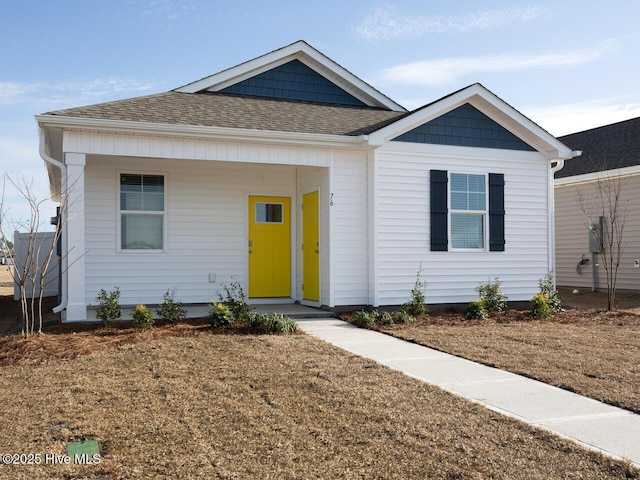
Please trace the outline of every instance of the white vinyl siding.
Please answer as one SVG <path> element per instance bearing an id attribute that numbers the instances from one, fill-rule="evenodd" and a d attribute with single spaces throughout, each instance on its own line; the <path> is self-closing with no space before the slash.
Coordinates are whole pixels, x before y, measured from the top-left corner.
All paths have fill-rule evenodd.
<path id="1" fill-rule="evenodd" d="M 357 153 L 339 151 L 335 153 L 332 167 L 333 169 L 331 187 L 333 203 L 330 207 L 332 218 L 332 245 L 331 249 L 332 263 L 332 273 L 334 296 L 333 301 L 334 305 L 365 305 L 369 303 L 369 254 L 368 217 L 367 152 Z"/>
<path id="2" fill-rule="evenodd" d="M 95 297 L 100 289 L 112 290 L 116 286 L 120 286 L 122 304 L 159 303 L 167 289 L 176 288 L 176 298 L 186 303 L 207 303 L 216 298 L 222 284 L 237 281 L 246 288 L 247 272 L 247 195 L 296 196 L 296 167 L 287 165 L 236 164 L 225 162 L 180 161 L 157 159 L 137 159 L 88 155 L 85 169 L 86 269 L 86 286 L 85 297 L 88 304 L 95 303 Z M 118 172 L 131 171 L 134 164 L 136 172 L 153 174 L 164 171 L 166 181 L 166 235 L 165 253 L 161 255 L 150 255 L 143 252 L 129 252 L 125 255 L 118 253 Z M 297 258 L 293 248 L 293 261 Z M 319 172 L 327 169 L 314 169 Z"/>
<path id="3" fill-rule="evenodd" d="M 316 148 L 304 146 L 288 146 L 251 143 L 237 143 L 214 140 L 175 137 L 169 138 L 127 134 L 110 134 L 68 131 L 64 135 L 63 149 L 67 152 L 82 152 L 89 155 L 94 154 L 143 158 L 162 158 L 179 160 L 188 159 L 208 161 L 224 161 L 236 163 L 293 165 L 325 167 L 329 166 L 331 150 L 324 148 Z"/>
<path id="4" fill-rule="evenodd" d="M 541 155 L 534 152 L 522 152 L 475 148 L 428 145 L 409 146 L 392 144 L 376 151 L 377 173 L 377 247 L 379 294 L 379 305 L 398 305 L 408 301 L 418 270 L 422 265 L 423 280 L 427 282 L 426 294 L 428 303 L 465 303 L 478 297 L 474 287 L 498 276 L 510 300 L 527 301 L 537 292 L 537 281 L 548 273 L 549 258 L 548 241 L 548 187 L 549 162 Z M 487 177 L 490 172 L 503 172 L 505 181 L 505 235 L 506 247 L 505 252 L 473 251 L 430 252 L 430 173 L 432 169 L 460 172 Z"/>

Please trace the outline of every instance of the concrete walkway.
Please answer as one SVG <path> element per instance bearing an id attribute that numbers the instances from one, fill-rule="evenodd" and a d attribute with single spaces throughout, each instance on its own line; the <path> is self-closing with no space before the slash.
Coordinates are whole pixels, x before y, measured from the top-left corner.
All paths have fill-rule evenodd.
<path id="1" fill-rule="evenodd" d="M 303 331 L 357 355 L 367 358 L 416 378 L 483 405 L 489 409 L 539 427 L 616 458 L 631 460 L 636 466 L 640 468 L 640 415 L 618 408 L 521 376 L 486 366 L 380 333 L 356 327 L 346 322 L 331 318 L 301 318 L 296 320 Z"/>

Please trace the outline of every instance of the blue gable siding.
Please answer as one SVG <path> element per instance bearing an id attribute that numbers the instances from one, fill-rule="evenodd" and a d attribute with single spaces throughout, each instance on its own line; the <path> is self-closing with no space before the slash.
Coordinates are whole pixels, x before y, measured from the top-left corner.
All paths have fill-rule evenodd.
<path id="1" fill-rule="evenodd" d="M 475 147 L 530 151 L 535 151 L 532 147 L 504 128 L 470 104 L 465 104 L 435 119 L 393 139 L 395 141 Z"/>
<path id="2" fill-rule="evenodd" d="M 221 92 L 275 98 L 310 101 L 325 103 L 361 106 L 366 106 L 361 101 L 310 68 L 299 60 L 293 60 L 287 63 L 223 89 Z"/>

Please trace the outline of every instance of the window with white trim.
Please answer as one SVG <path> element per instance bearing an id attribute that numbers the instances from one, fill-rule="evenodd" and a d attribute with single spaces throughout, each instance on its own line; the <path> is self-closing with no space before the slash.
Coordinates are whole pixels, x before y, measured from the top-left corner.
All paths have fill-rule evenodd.
<path id="1" fill-rule="evenodd" d="M 164 175 L 154 175 L 121 173 L 120 178 L 120 250 L 163 250 L 164 246 L 165 189 Z"/>
<path id="2" fill-rule="evenodd" d="M 450 173 L 450 232 L 451 248 L 456 249 L 485 249 L 485 227 L 487 211 L 486 175 Z"/>

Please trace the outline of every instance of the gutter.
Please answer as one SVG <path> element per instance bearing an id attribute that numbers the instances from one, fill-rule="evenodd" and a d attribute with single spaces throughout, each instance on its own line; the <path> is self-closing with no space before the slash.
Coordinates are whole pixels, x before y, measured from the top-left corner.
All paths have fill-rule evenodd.
<path id="1" fill-rule="evenodd" d="M 68 130 L 76 130 L 86 132 L 95 132 L 112 134 L 157 136 L 174 138 L 187 139 L 220 141 L 220 140 L 255 143 L 263 143 L 309 146 L 327 148 L 352 148 L 367 149 L 368 136 L 364 135 L 351 136 L 347 135 L 310 133 L 247 129 L 209 126 L 168 124 L 122 120 L 111 120 L 51 115 L 46 114 L 35 117 L 42 126 L 62 127 Z"/>
<path id="2" fill-rule="evenodd" d="M 61 172 L 61 183 L 66 177 L 66 166 L 61 162 L 48 155 L 46 151 L 46 131 L 42 128 L 38 127 L 38 132 L 40 140 L 39 145 L 39 153 L 41 158 L 47 163 L 59 168 Z M 61 303 L 53 308 L 53 313 L 59 313 L 66 308 L 68 302 L 66 289 L 61 289 Z M 63 264 L 66 263 L 67 259 L 66 255 L 63 255 L 61 259 L 63 266 L 62 270 L 66 272 L 67 266 Z M 63 243 L 66 241 L 63 238 Z"/>

